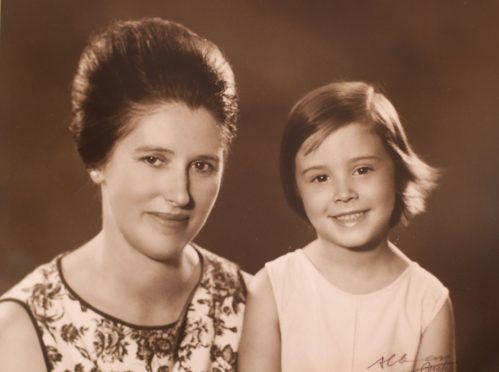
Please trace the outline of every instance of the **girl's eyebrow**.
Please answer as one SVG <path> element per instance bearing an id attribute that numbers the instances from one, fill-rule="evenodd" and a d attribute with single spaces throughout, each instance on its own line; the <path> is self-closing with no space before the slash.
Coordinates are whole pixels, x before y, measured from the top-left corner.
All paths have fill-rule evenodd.
<path id="1" fill-rule="evenodd" d="M 353 163 L 354 162 L 370 160 L 379 161 L 381 158 L 379 156 L 373 155 L 360 155 L 362 156 L 357 156 L 355 157 L 350 159 L 349 162 Z"/>
<path id="2" fill-rule="evenodd" d="M 351 158 L 347 161 L 350 163 L 355 163 L 361 161 L 369 161 L 367 160 L 374 161 L 379 161 L 382 159 L 378 156 L 374 155 L 362 155 Z M 316 170 L 322 170 L 328 166 L 322 165 L 314 165 L 303 169 L 299 174 L 304 175 L 308 172 Z"/>
<path id="3" fill-rule="evenodd" d="M 307 173 L 311 171 L 322 170 L 327 167 L 320 165 L 314 165 L 316 166 L 311 166 L 304 169 L 300 172 L 301 175 L 305 175 Z"/>

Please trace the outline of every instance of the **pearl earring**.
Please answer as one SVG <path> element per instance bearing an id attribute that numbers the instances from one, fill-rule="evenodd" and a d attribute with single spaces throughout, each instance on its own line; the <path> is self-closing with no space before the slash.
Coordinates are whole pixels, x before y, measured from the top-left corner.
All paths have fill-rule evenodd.
<path id="1" fill-rule="evenodd" d="M 93 169 L 93 170 L 89 171 L 91 172 L 89 173 L 91 178 L 94 183 L 99 184 L 102 182 L 102 173 L 98 170 Z"/>

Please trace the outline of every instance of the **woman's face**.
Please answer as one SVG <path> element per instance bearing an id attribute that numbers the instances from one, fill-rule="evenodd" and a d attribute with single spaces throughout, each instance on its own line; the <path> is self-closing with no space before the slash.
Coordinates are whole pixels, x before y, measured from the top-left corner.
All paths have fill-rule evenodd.
<path id="1" fill-rule="evenodd" d="M 155 260 L 164 261 L 177 257 L 182 250 L 198 233 L 204 224 L 216 200 L 220 187 L 224 164 L 224 147 L 217 122 L 211 113 L 204 108 L 192 109 L 181 103 L 166 103 L 136 118 L 131 124 L 131 129 L 126 136 L 117 142 L 108 160 L 100 170 L 102 178 L 103 228 L 106 239 L 114 244 L 124 244 Z"/>

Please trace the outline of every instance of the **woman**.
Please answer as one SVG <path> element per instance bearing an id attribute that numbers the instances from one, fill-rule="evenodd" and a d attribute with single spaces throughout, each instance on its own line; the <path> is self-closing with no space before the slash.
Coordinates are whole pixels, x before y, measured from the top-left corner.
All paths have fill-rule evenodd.
<path id="1" fill-rule="evenodd" d="M 178 24 L 155 18 L 116 23 L 92 40 L 83 53 L 73 84 L 71 129 L 80 155 L 94 183 L 100 187 L 102 199 L 102 229 L 95 237 L 72 252 L 61 254 L 48 264 L 42 265 L 2 296 L 0 306 L 0 362 L 3 371 L 109 371 L 113 370 L 154 371 L 233 371 L 235 366 L 246 291 L 242 273 L 236 265 L 197 246 L 192 241 L 204 224 L 218 195 L 229 145 L 236 132 L 237 99 L 233 72 L 218 47 Z"/>

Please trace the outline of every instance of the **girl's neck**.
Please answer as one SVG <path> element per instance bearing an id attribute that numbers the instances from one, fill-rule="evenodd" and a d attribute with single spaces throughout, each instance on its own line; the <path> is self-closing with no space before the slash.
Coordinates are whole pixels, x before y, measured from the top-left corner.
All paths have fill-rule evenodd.
<path id="1" fill-rule="evenodd" d="M 311 249 L 315 251 L 317 255 L 331 266 L 335 266 L 351 270 L 362 270 L 371 269 L 379 263 L 388 259 L 391 251 L 389 247 L 389 243 L 388 238 L 385 238 L 380 241 L 374 246 L 369 249 L 358 248 L 360 249 L 340 247 L 319 237 L 311 244 Z"/>
<path id="2" fill-rule="evenodd" d="M 387 238 L 368 250 L 355 250 L 337 246 L 319 238 L 304 248 L 304 253 L 321 274 L 330 282 L 339 288 L 347 292 L 354 294 L 362 294 L 372 292 L 382 288 L 397 278 L 408 266 L 409 260 L 399 252 L 397 248 L 390 243 Z"/>

